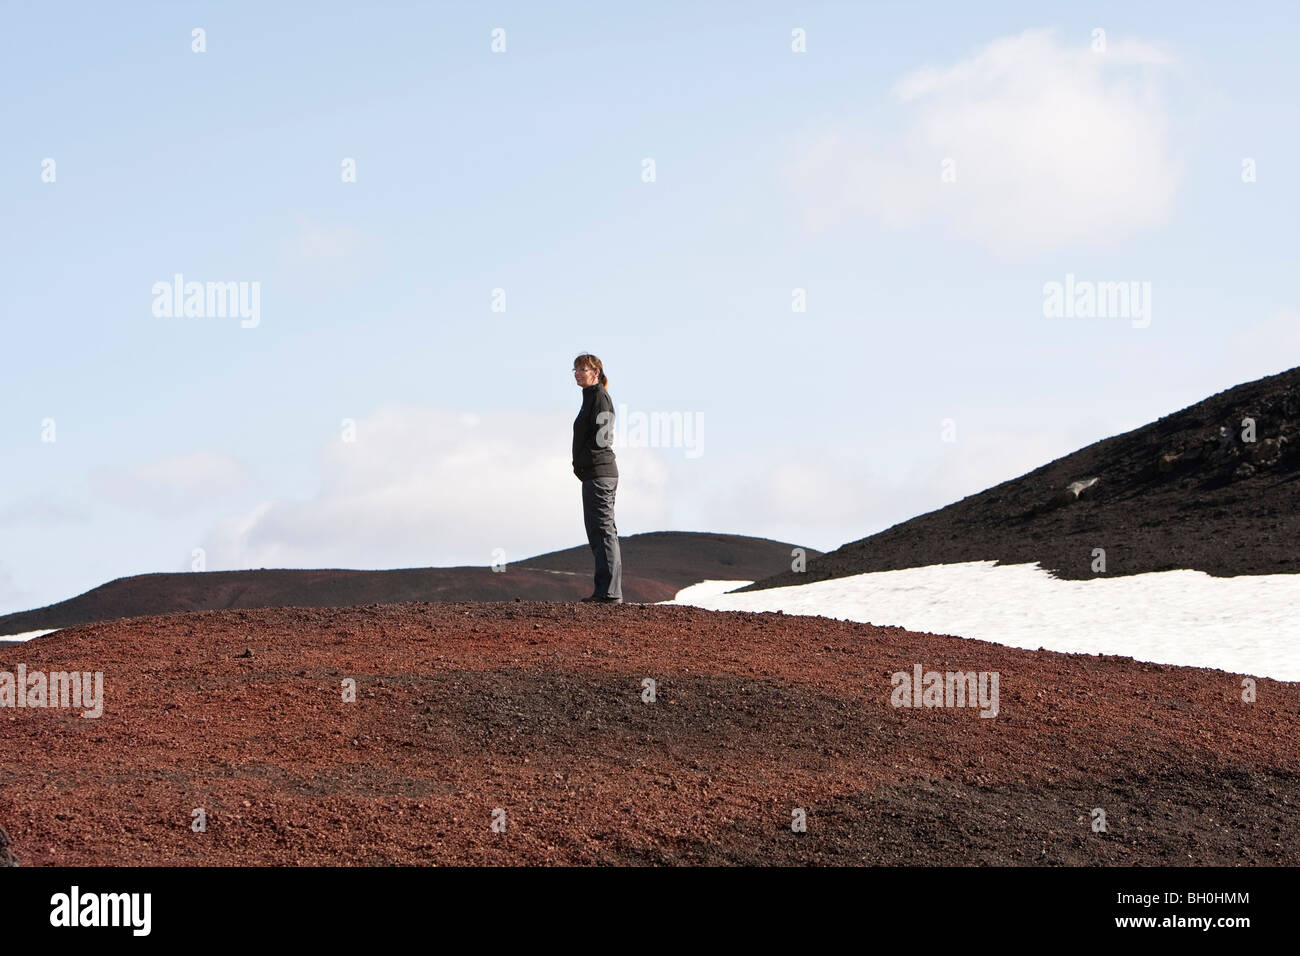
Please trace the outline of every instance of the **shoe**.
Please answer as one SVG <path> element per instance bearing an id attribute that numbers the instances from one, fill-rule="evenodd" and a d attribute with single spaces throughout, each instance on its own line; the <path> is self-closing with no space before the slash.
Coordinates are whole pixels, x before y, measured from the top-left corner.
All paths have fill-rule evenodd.
<path id="1" fill-rule="evenodd" d="M 615 603 L 619 604 L 623 603 L 622 597 L 616 598 L 596 595 L 592 595 L 581 599 L 582 603 Z"/>

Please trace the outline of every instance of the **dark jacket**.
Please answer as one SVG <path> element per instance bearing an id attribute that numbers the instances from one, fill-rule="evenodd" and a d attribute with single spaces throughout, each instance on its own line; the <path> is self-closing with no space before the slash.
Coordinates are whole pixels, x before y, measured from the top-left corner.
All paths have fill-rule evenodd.
<path id="1" fill-rule="evenodd" d="M 614 411 L 612 402 L 605 388 L 598 384 L 583 387 L 583 405 L 573 425 L 572 461 L 574 473 L 581 481 L 599 477 L 618 477 L 618 472 L 613 446 Z M 598 419 L 601 413 L 608 413 L 604 418 Z"/>

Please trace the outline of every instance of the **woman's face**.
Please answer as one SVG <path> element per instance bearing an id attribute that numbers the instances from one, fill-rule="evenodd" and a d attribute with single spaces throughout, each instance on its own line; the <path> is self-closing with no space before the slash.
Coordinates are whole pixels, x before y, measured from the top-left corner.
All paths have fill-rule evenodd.
<path id="1" fill-rule="evenodd" d="M 573 369 L 577 386 L 584 387 L 596 384 L 598 380 L 598 374 L 596 369 L 588 367 L 574 368 Z"/>

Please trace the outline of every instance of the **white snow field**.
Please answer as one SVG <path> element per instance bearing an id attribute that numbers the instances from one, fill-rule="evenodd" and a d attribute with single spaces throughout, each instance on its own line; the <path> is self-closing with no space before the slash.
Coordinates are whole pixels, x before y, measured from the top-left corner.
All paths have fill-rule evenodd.
<path id="1" fill-rule="evenodd" d="M 1287 681 L 1300 681 L 1300 573 L 1218 578 L 1198 571 L 1180 570 L 1081 581 L 1056 579 L 1036 564 L 1001 565 L 983 561 L 872 573 L 741 594 L 722 593 L 750 582 L 709 580 L 684 589 L 664 604 L 686 604 L 708 609 L 813 615 L 989 641 L 1014 647 L 1079 653 L 1122 655 L 1149 662 L 1211 668 Z"/>
<path id="2" fill-rule="evenodd" d="M 0 642 L 20 642 L 25 641 L 52 633 L 59 629 L 49 629 L 47 630 L 39 630 L 7 635 L 0 635 Z"/>

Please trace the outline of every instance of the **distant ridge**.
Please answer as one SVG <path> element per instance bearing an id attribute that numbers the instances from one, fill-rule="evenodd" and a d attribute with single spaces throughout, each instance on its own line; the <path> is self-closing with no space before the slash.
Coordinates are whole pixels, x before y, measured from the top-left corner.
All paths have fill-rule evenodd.
<path id="1" fill-rule="evenodd" d="M 297 569 L 151 573 L 116 579 L 71 599 L 37 609 L 0 616 L 0 636 L 101 621 L 182 611 L 295 606 L 317 607 L 410 602 L 507 601 L 515 600 L 573 601 L 592 593 L 593 564 L 590 549 L 584 545 L 508 563 L 505 571 L 496 572 L 487 566 L 437 567 L 387 570 Z M 625 601 L 647 603 L 672 599 L 680 589 L 707 579 L 756 580 L 789 566 L 793 544 L 739 535 L 687 532 L 653 532 L 619 538 L 624 567 L 622 583 Z M 805 547 L 810 556 L 821 553 Z"/>
<path id="2" fill-rule="evenodd" d="M 1040 564 L 1063 579 L 1092 579 L 1093 549 L 1104 549 L 1108 576 L 1192 568 L 1217 576 L 1300 573 L 1300 367 L 1234 387 L 1151 423 L 1093 444 L 1021 476 L 822 555 L 799 574 L 786 570 L 738 590 L 751 591 L 873 572 L 979 560 Z M 1245 418 L 1255 419 L 1254 443 L 1243 440 Z"/>

